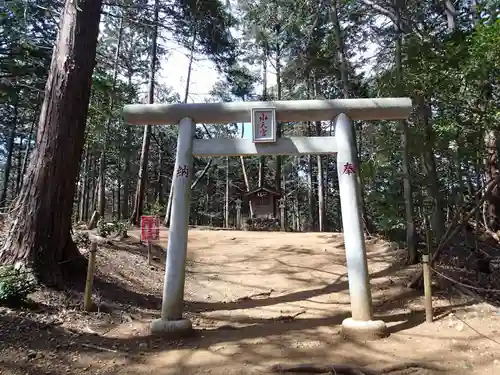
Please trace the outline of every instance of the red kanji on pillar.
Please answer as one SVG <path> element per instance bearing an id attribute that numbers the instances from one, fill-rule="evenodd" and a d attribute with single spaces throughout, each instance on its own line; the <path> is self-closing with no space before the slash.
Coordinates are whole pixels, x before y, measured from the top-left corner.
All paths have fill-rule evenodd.
<path id="1" fill-rule="evenodd" d="M 352 163 L 348 163 L 350 162 L 344 164 L 343 174 L 349 174 L 347 175 L 355 174 L 356 172 L 355 168 Z"/>
<path id="2" fill-rule="evenodd" d="M 158 216 L 149 215 L 141 216 L 141 241 L 146 241 L 144 242 L 155 240 L 159 240 L 159 233 L 160 221 Z"/>

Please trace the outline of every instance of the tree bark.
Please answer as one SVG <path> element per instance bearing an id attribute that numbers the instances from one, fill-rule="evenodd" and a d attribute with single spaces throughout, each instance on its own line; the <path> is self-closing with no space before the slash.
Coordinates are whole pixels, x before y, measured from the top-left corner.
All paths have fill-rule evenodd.
<path id="1" fill-rule="evenodd" d="M 184 99 L 184 103 L 188 103 L 190 85 L 191 79 L 192 67 L 194 59 L 194 55 L 196 43 L 197 34 L 195 30 L 191 44 L 190 53 L 188 67 L 185 92 Z M 172 175 L 171 183 L 164 222 L 165 227 L 169 225 L 173 195 L 173 180 L 175 176 Z M 206 172 L 211 165 L 212 159 L 210 159 L 204 171 L 200 177 L 196 180 L 194 184 L 196 184 Z M 206 133 L 210 138 L 210 135 L 206 126 L 204 126 Z M 177 172 L 176 171 L 176 166 L 174 165 L 173 173 Z"/>
<path id="2" fill-rule="evenodd" d="M 331 15 L 335 32 L 335 36 L 337 47 L 337 58 L 340 63 L 340 72 L 342 84 L 342 89 L 344 98 L 349 98 L 350 94 L 350 89 L 348 77 L 348 63 L 345 52 L 345 45 L 339 18 L 338 5 L 337 0 L 332 0 L 332 8 Z M 362 215 L 364 222 L 365 229 L 372 234 L 375 230 L 375 227 L 367 213 L 364 196 L 364 189 L 360 175 L 358 172 L 357 176 L 360 187 L 360 191 L 359 193 L 362 204 Z M 359 156 L 360 156 L 360 148 L 356 147 Z M 359 158 L 359 163 L 361 163 L 361 156 Z M 353 139 L 357 139 L 356 135 Z"/>
<path id="3" fill-rule="evenodd" d="M 37 139 L 37 147 L 33 154 L 20 194 L 15 203 L 8 237 L 0 253 L 0 262 L 4 264 L 15 264 L 20 263 L 32 268 L 40 281 L 48 285 L 61 285 L 65 275 L 75 277 L 77 266 L 86 262 L 76 262 L 74 258 L 84 260 L 71 238 L 70 231 L 76 181 L 79 169 L 80 156 L 84 145 L 85 131 L 93 70 L 95 63 L 96 49 L 102 0 L 89 0 L 79 3 L 79 9 L 73 1 L 66 0 L 62 12 L 58 38 L 54 50 L 42 108 L 40 115 Z"/>
<path id="4" fill-rule="evenodd" d="M 97 156 L 96 156 L 92 158 L 91 169 L 91 176 L 92 176 L 90 185 L 89 190 L 90 195 L 89 200 L 89 202 L 87 210 L 87 214 L 97 209 L 96 202 L 97 198 L 98 180 L 98 173 L 97 169 L 98 165 L 97 160 Z"/>
<path id="5" fill-rule="evenodd" d="M 120 175 L 118 175 L 117 180 L 117 187 L 116 191 L 117 201 L 116 208 L 115 206 L 117 220 L 121 220 L 121 198 L 122 200 L 121 191 L 121 179 Z"/>
<path id="6" fill-rule="evenodd" d="M 430 120 L 431 110 L 428 103 L 423 95 L 418 95 L 416 100 L 419 117 L 424 129 L 425 135 L 425 141 L 422 154 L 423 164 L 427 179 L 428 191 L 429 196 L 434 200 L 434 211 L 432 217 L 432 229 L 434 237 L 438 242 L 441 239 L 445 231 L 445 220 L 443 208 L 443 202 L 440 185 L 437 172 L 435 157 L 433 152 L 434 134 Z"/>
<path id="7" fill-rule="evenodd" d="M 37 95 L 36 102 L 36 106 L 34 112 L 33 118 L 31 122 L 30 128 L 27 140 L 27 144 L 23 158 L 23 161 L 21 171 L 21 184 L 19 187 L 19 191 L 17 191 L 17 195 L 18 195 L 22 186 L 22 182 L 25 175 L 28 163 L 31 146 L 31 141 L 34 131 L 37 119 L 37 114 L 41 104 L 40 100 L 41 96 L 40 92 Z"/>
<path id="8" fill-rule="evenodd" d="M 317 170 L 318 170 L 317 174 L 318 194 L 318 228 L 320 232 L 324 231 L 325 206 L 324 197 L 324 181 L 323 164 L 321 155 L 317 155 Z M 317 136 L 321 136 L 321 121 L 316 121 L 316 130 Z"/>
<path id="9" fill-rule="evenodd" d="M 277 35 L 276 52 L 276 70 L 277 92 L 277 100 L 281 100 L 282 96 L 281 73 L 281 51 L 280 44 L 279 35 Z M 282 156 L 277 154 L 276 159 L 275 186 L 276 191 L 282 194 L 281 178 L 282 170 Z M 282 134 L 281 123 L 277 121 L 276 128 L 276 138 L 280 138 Z M 279 32 L 279 28 L 277 28 L 277 33 Z"/>
<path id="10" fill-rule="evenodd" d="M 250 190 L 250 186 L 244 160 L 244 156 L 239 156 L 240 160 L 246 191 L 249 192 Z M 250 217 L 253 218 L 253 205 L 251 200 L 248 201 L 249 207 L 249 209 Z M 245 138 L 244 137 L 244 123 L 242 123 L 241 126 L 242 131 L 241 132 L 241 139 Z"/>
<path id="11" fill-rule="evenodd" d="M 105 195 L 106 165 L 106 151 L 107 145 L 106 147 L 107 140 L 105 140 L 101 153 L 99 161 L 99 174 L 98 178 L 97 199 L 97 210 L 100 217 L 104 217 L 105 213 L 105 208 L 106 204 L 105 199 L 106 199 Z"/>
<path id="12" fill-rule="evenodd" d="M 84 221 L 86 216 L 86 203 L 88 196 L 89 174 L 90 159 L 91 157 L 89 148 L 86 149 L 84 160 L 84 167 L 82 172 L 81 185 L 81 198 L 79 207 L 78 220 L 76 221 L 80 222 Z"/>
<path id="13" fill-rule="evenodd" d="M 402 162 L 403 184 L 403 190 L 405 206 L 406 236 L 407 251 L 409 264 L 415 264 L 418 260 L 415 225 L 414 220 L 413 194 L 411 182 L 410 167 L 410 157 L 409 130 L 407 120 L 401 120 L 400 123 L 402 131 L 401 133 L 402 147 Z M 395 26 L 396 38 L 395 62 L 396 68 L 397 94 L 402 96 L 403 92 L 402 85 L 403 74 L 402 67 L 402 35 L 400 23 L 401 13 L 401 0 L 394 0 L 395 11 L 396 15 L 396 22 Z"/>
<path id="14" fill-rule="evenodd" d="M 456 22 L 455 17 L 457 16 L 457 12 L 452 1 L 450 0 L 444 0 L 444 5 L 448 28 L 448 32 L 452 32 L 455 30 L 456 26 Z"/>
<path id="15" fill-rule="evenodd" d="M 308 165 L 307 163 L 308 169 L 307 177 L 308 183 L 308 214 L 309 226 L 308 231 L 317 230 L 315 212 L 314 208 L 315 204 L 314 189 L 313 180 L 313 159 L 312 155 L 308 155 Z M 312 136 L 311 124 L 309 121 L 308 126 L 308 136 Z"/>
<path id="16" fill-rule="evenodd" d="M 229 191 L 230 193 L 229 186 L 229 157 L 226 157 L 225 179 L 226 180 L 225 187 L 225 218 L 224 220 L 225 224 L 225 228 L 229 228 Z"/>
<path id="17" fill-rule="evenodd" d="M 152 129 L 151 125 L 146 125 L 144 131 L 137 185 L 136 189 L 134 209 L 130 219 L 132 224 L 136 225 L 140 222 L 140 218 L 142 214 L 146 187 L 148 161 L 150 142 Z M 149 86 L 148 91 L 148 103 L 150 104 L 154 103 L 155 76 L 157 59 L 158 20 L 159 16 L 159 0 L 155 0 L 154 26 L 153 27 L 152 43 Z"/>
<path id="18" fill-rule="evenodd" d="M 18 96 L 16 95 L 14 107 L 14 114 L 10 129 L 9 136 L 7 143 L 7 155 L 5 163 L 4 172 L 4 178 L 2 191 L 0 197 L 0 208 L 5 208 L 7 201 L 7 195 L 10 178 L 10 174 L 12 167 L 12 160 L 14 149 L 14 141 L 16 136 L 16 132 L 18 117 Z"/>
<path id="19" fill-rule="evenodd" d="M 105 198 L 106 180 L 107 156 L 108 134 L 111 123 L 114 105 L 117 77 L 118 73 L 120 52 L 123 34 L 124 24 L 124 18 L 121 14 L 120 19 L 119 31 L 114 60 L 112 83 L 107 119 L 104 129 L 103 142 L 101 156 L 99 166 L 99 182 L 98 205 L 98 210 L 101 218 L 103 218 L 105 214 L 106 203 Z"/>
<path id="20" fill-rule="evenodd" d="M 121 210 L 123 219 L 129 219 L 129 201 L 130 195 L 131 163 L 132 151 L 131 153 L 132 132 L 132 128 L 129 126 L 126 127 L 125 146 L 125 156 L 124 160 L 123 181 L 123 198 Z M 128 82 L 129 88 L 132 88 L 132 80 L 133 72 L 127 72 Z M 129 101 L 130 103 L 133 99 L 133 95 L 131 95 Z"/>
<path id="21" fill-rule="evenodd" d="M 499 173 L 499 169 L 498 152 L 500 145 L 498 134 L 498 131 L 492 130 L 486 132 L 484 141 L 486 150 L 486 154 L 484 162 L 486 175 L 486 182 L 488 183 L 496 178 Z M 500 189 L 496 185 L 487 198 L 485 206 L 486 210 L 486 224 L 490 230 L 497 231 L 500 226 Z"/>
<path id="22" fill-rule="evenodd" d="M 263 48 L 263 56 L 262 65 L 263 73 L 262 80 L 263 80 L 262 84 L 263 86 L 262 101 L 267 101 L 268 97 L 267 88 L 267 69 L 268 51 L 268 47 L 266 43 Z M 264 172 L 265 174 L 265 159 L 264 155 L 259 157 L 258 176 L 258 187 L 262 187 L 265 182 Z"/>
<path id="23" fill-rule="evenodd" d="M 17 168 L 16 179 L 15 188 L 12 193 L 13 198 L 17 195 L 20 189 L 22 176 L 22 148 L 24 140 L 23 134 L 20 134 L 19 139 L 19 146 L 17 152 Z"/>

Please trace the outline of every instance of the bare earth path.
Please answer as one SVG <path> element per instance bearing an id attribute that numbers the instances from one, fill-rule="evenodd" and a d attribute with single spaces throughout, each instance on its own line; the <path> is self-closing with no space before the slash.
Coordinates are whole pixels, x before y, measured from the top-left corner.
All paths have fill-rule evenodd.
<path id="1" fill-rule="evenodd" d="M 191 318 L 197 331 L 194 337 L 172 341 L 147 336 L 149 321 L 158 314 L 163 278 L 163 254 L 158 251 L 154 268 L 145 264 L 145 250 L 131 240 L 126 244 L 101 251 L 98 258 L 100 272 L 121 287 L 114 293 L 141 305 L 136 311 L 129 311 L 119 324 L 115 321 L 106 329 L 99 330 L 99 324 L 89 325 L 74 338 L 59 338 L 72 341 L 77 349 L 63 355 L 72 356 L 65 365 L 72 374 L 84 370 L 94 374 L 148 375 L 193 374 L 266 374 L 271 365 L 278 363 L 340 363 L 379 367 L 389 364 L 418 361 L 427 365 L 428 369 L 411 369 L 390 374 L 500 374 L 500 314 L 496 308 L 483 304 L 475 305 L 461 298 L 433 297 L 438 321 L 431 324 L 424 323 L 422 297 L 403 288 L 412 270 L 400 266 L 401 251 L 390 249 L 386 242 L 374 240 L 368 242 L 369 261 L 376 315 L 389 324 L 391 336 L 385 340 L 357 343 L 345 341 L 340 337 L 340 324 L 349 314 L 349 297 L 342 234 L 330 233 L 273 233 L 193 230 L 189 234 L 189 259 L 186 286 L 186 315 Z M 166 232 L 162 232 L 161 246 L 166 246 Z M 62 324 L 60 329 L 67 328 L 75 322 Z M 108 293 L 102 284 L 104 300 Z M 42 349 L 49 354 L 53 347 Z M 62 360 L 59 353 L 54 358 Z"/>

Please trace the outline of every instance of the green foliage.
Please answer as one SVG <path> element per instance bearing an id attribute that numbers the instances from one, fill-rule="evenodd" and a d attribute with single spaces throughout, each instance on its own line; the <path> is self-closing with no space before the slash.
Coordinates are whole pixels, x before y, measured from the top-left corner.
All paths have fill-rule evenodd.
<path id="1" fill-rule="evenodd" d="M 280 224 L 278 220 L 277 219 L 259 218 L 250 218 L 245 221 L 246 225 L 246 230 L 253 231 L 279 231 L 280 229 Z"/>
<path id="2" fill-rule="evenodd" d="M 171 10 L 175 27 L 175 33 L 177 40 L 190 49 L 193 45 L 193 40 L 195 40 L 194 46 L 197 47 L 197 52 L 211 58 L 215 63 L 218 70 L 223 71 L 234 64 L 236 60 L 236 44 L 230 30 L 235 24 L 235 20 L 220 0 L 183 0 L 176 3 Z"/>
<path id="3" fill-rule="evenodd" d="M 100 217 L 97 223 L 97 234 L 102 237 L 106 237 L 112 233 L 112 224 L 108 223 L 104 217 Z"/>
<path id="4" fill-rule="evenodd" d="M 154 215 L 159 216 L 164 214 L 166 210 L 166 208 L 165 204 L 162 204 L 158 199 L 152 203 L 149 203 L 145 209 L 144 212 L 145 215 Z"/>
<path id="5" fill-rule="evenodd" d="M 77 247 L 82 248 L 87 248 L 89 247 L 91 243 L 88 232 L 75 232 L 72 237 Z"/>
<path id="6" fill-rule="evenodd" d="M 116 220 L 111 222 L 106 221 L 104 218 L 100 218 L 97 223 L 97 234 L 102 237 L 107 237 L 112 234 L 116 234 L 120 235 L 124 233 L 128 228 L 128 223 L 121 221 Z"/>
<path id="7" fill-rule="evenodd" d="M 37 287 L 37 282 L 33 275 L 27 270 L 22 268 L 18 268 L 14 266 L 0 266 L 0 304 L 9 305 L 18 305 L 24 302 L 29 294 L 34 292 Z"/>
<path id="8" fill-rule="evenodd" d="M 87 126 L 85 161 L 89 165 L 88 172 L 82 166 L 75 205 L 75 219 L 88 221 L 89 217 L 79 217 L 83 190 L 87 193 L 88 213 L 94 211 L 101 151 L 106 150 L 105 176 L 107 221 L 100 219 L 97 230 L 106 236 L 120 231 L 121 219 L 131 214 L 144 128 L 124 126 L 121 115 L 123 104 L 145 102 L 151 62 L 151 44 L 155 5 L 160 7 L 155 101 L 163 103 L 180 102 L 184 87 L 168 87 L 161 83 L 167 72 L 161 72 L 161 64 L 169 55 L 171 43 L 165 43 L 164 35 L 173 35 L 174 40 L 195 53 L 194 70 L 205 57 L 214 61 L 221 75 L 210 93 L 209 101 L 272 100 L 280 96 L 283 100 L 337 98 L 344 96 L 342 73 L 348 73 L 349 97 L 388 97 L 406 95 L 414 99 L 415 109 L 408 122 L 410 175 L 417 207 L 424 198 L 437 192 L 443 211 L 454 212 L 460 194 L 474 194 L 484 179 L 484 133 L 500 131 L 500 67 L 500 24 L 495 0 L 482 1 L 475 16 L 466 0 L 453 1 L 457 11 L 455 30 L 449 31 L 443 8 L 434 1 L 402 2 L 402 80 L 398 79 L 396 65 L 396 28 L 390 16 L 396 9 L 387 2 L 375 1 L 376 8 L 363 1 L 309 2 L 301 0 L 242 0 L 231 4 L 218 0 L 160 2 L 123 0 L 119 6 L 107 4 L 104 9 Z M 58 14 L 60 3 L 49 0 L 34 3 L 14 0 L 0 5 L 0 93 L 1 139 L 6 146 L 11 129 L 15 128 L 14 166 L 18 167 L 28 146 L 34 146 L 34 135 L 27 141 L 29 130 L 38 117 L 37 95 L 44 88 L 57 26 L 53 14 Z M 357 121 L 364 203 L 368 215 L 380 232 L 404 227 L 402 123 L 394 121 Z M 289 222 L 298 218 L 303 228 L 315 228 L 308 222 L 318 220 L 318 162 L 324 172 L 326 230 L 342 230 L 338 197 L 337 165 L 334 157 L 286 157 L 281 158 Z M 234 220 L 234 200 L 246 191 L 240 158 L 215 158 L 191 194 L 191 221 L 198 224 L 223 225 L 228 172 L 230 220 Z M 173 172 L 178 129 L 171 126 L 154 126 L 149 151 L 144 214 L 164 215 Z M 257 187 L 259 162 L 265 166 L 263 183 L 274 187 L 277 163 L 274 157 L 244 159 L 250 189 Z M 334 130 L 330 123 L 280 123 L 283 136 L 332 135 Z M 196 128 L 196 138 L 218 137 L 233 138 L 248 135 L 249 127 L 205 124 Z M 345 47 L 347 72 L 342 72 L 337 33 L 333 21 L 333 6 L 341 24 L 340 36 Z M 208 161 L 195 157 L 193 176 L 199 178 Z M 118 35 L 122 35 L 118 58 L 117 82 L 113 82 Z M 434 160 L 437 182 L 424 161 L 430 154 Z M 243 214 L 248 216 L 248 205 L 243 204 Z M 5 157 L 5 145 L 0 151 L 0 156 Z M 12 178 L 8 190 L 14 191 Z"/>

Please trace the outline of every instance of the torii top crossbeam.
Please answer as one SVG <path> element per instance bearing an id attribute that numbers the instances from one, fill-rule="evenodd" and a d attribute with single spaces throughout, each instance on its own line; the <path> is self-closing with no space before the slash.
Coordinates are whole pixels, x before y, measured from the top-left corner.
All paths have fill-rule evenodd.
<path id="1" fill-rule="evenodd" d="M 126 105 L 123 111 L 124 119 L 128 124 L 139 125 L 149 124 L 153 125 L 168 124 L 178 124 L 182 118 L 190 118 L 196 123 L 206 123 L 215 124 L 251 122 L 251 108 L 275 108 L 277 121 L 284 122 L 317 121 L 328 121 L 333 119 L 342 112 L 354 120 L 384 120 L 407 119 L 412 110 L 412 102 L 410 98 L 363 98 L 360 99 L 308 100 L 260 102 L 195 103 L 167 104 L 136 104 Z"/>

